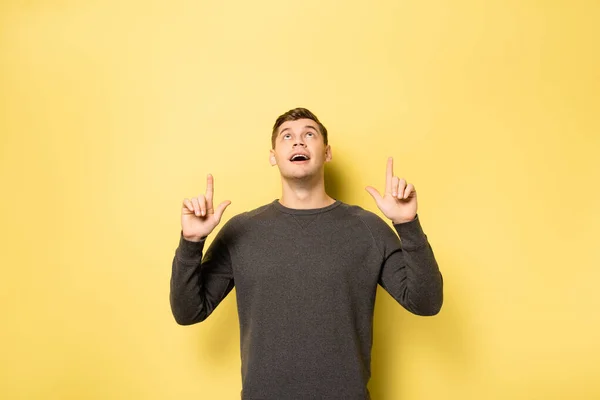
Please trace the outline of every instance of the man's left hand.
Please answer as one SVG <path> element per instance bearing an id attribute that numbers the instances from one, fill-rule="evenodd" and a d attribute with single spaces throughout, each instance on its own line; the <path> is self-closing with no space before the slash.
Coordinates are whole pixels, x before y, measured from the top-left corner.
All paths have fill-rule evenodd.
<path id="1" fill-rule="evenodd" d="M 397 224 L 412 221 L 416 217 L 417 211 L 417 194 L 413 185 L 407 183 L 406 179 L 401 179 L 393 175 L 393 158 L 389 157 L 387 162 L 386 177 L 386 185 L 384 197 L 373 187 L 367 185 L 366 189 L 374 199 L 378 207 L 387 218 L 391 219 L 394 224 Z"/>

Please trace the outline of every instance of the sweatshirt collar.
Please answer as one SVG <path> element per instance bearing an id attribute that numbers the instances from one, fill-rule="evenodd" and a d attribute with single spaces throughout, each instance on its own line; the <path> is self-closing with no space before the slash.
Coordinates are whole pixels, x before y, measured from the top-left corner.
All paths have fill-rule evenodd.
<path id="1" fill-rule="evenodd" d="M 339 200 L 335 199 L 335 202 L 327 206 L 319 208 L 307 209 L 296 209 L 287 207 L 283 205 L 279 201 L 279 199 L 275 199 L 272 204 L 276 209 L 280 211 L 288 214 L 299 215 L 306 215 L 317 214 L 329 211 L 337 207 L 343 203 Z"/>

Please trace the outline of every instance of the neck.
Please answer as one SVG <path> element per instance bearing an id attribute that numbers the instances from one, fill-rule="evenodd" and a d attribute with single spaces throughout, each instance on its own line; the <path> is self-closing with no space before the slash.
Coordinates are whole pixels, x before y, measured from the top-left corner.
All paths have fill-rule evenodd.
<path id="1" fill-rule="evenodd" d="M 300 180 L 288 180 L 282 179 L 282 196 L 279 202 L 286 207 L 296 209 L 312 209 L 325 207 L 334 203 L 335 199 L 332 198 L 325 192 L 324 179 L 322 175 L 316 179 L 310 181 Z"/>

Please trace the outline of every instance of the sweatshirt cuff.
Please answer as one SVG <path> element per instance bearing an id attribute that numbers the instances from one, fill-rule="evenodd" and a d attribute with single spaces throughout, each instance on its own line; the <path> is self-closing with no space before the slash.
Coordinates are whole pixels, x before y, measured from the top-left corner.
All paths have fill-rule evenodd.
<path id="1" fill-rule="evenodd" d="M 417 214 L 413 220 L 406 222 L 398 224 L 392 224 L 400 237 L 403 249 L 408 250 L 414 249 L 427 244 L 427 237 L 424 232 L 421 225 Z"/>
<path id="2" fill-rule="evenodd" d="M 207 237 L 203 238 L 198 242 L 189 241 L 184 238 L 181 230 L 180 235 L 179 247 L 177 249 L 177 257 L 183 261 L 200 262 L 202 257 L 202 251 Z"/>

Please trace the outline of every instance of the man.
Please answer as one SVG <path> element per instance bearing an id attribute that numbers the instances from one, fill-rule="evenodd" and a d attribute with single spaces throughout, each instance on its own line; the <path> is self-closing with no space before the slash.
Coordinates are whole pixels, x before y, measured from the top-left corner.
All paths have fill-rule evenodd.
<path id="1" fill-rule="evenodd" d="M 213 206 L 214 179 L 208 174 L 206 194 L 183 201 L 180 241 L 173 260 L 170 298 L 173 315 L 180 325 L 194 324 L 207 318 L 235 285 L 240 327 L 242 387 L 242 400 L 371 399 L 367 386 L 370 377 L 373 316 L 377 284 L 381 285 L 395 300 L 412 313 L 419 315 L 436 315 L 442 306 L 443 282 L 435 257 L 417 216 L 417 196 L 414 186 L 393 175 L 393 160 L 388 158 L 385 193 L 381 195 L 373 186 L 366 188 L 384 215 L 392 221 L 394 230 L 376 214 L 333 198 L 326 193 L 324 181 L 324 165 L 333 159 L 326 128 L 310 110 L 299 108 L 287 112 L 277 119 L 273 129 L 269 163 L 279 168 L 282 185 L 282 198 L 250 211 L 234 216 L 221 228 L 202 258 L 205 239 L 219 223 L 229 201 Z"/>

